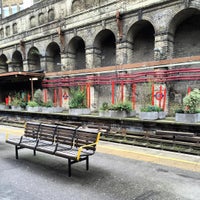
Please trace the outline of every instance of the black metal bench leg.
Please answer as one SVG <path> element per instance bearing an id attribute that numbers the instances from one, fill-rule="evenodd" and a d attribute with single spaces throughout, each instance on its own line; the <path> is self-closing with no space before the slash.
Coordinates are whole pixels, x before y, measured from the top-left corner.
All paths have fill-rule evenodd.
<path id="1" fill-rule="evenodd" d="M 18 160 L 18 148 L 16 144 L 15 149 L 16 160 L 17 158 Z"/>
<path id="2" fill-rule="evenodd" d="M 87 156 L 86 161 L 86 170 L 89 170 L 89 156 Z"/>
<path id="3" fill-rule="evenodd" d="M 68 159 L 68 176 L 71 177 L 71 159 Z"/>

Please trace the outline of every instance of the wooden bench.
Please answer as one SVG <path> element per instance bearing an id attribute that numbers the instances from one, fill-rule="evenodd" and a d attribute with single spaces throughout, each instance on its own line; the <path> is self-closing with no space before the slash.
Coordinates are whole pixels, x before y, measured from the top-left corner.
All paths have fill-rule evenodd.
<path id="1" fill-rule="evenodd" d="M 41 124 L 36 122 L 28 122 L 25 124 L 24 131 L 24 135 L 20 137 L 10 138 L 12 139 L 7 138 L 6 141 L 8 143 L 15 145 L 15 146 L 16 159 L 18 159 L 18 149 L 20 148 L 20 144 L 32 144 L 30 143 L 36 144 L 36 143 L 38 139 L 38 135 L 40 127 Z"/>
<path id="2" fill-rule="evenodd" d="M 25 148 L 32 149 L 35 156 L 37 151 L 64 158 L 68 159 L 68 175 L 71 176 L 71 165 L 78 162 L 86 160 L 86 169 L 89 170 L 89 156 L 93 155 L 96 150 L 96 146 L 100 138 L 100 134 L 99 130 L 85 127 L 85 128 L 77 126 L 77 127 L 55 125 L 27 122 L 25 129 L 24 135 L 20 138 L 18 140 L 14 138 L 14 139 L 11 138 L 6 140 L 7 143 L 15 145 L 16 160 L 18 157 L 18 150 Z"/>

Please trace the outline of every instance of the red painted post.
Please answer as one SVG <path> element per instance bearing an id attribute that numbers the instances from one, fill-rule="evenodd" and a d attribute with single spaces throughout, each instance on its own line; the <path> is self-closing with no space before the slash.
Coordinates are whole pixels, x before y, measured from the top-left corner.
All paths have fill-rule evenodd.
<path id="1" fill-rule="evenodd" d="M 132 109 L 135 110 L 136 102 L 136 84 L 132 84 Z"/>
<path id="2" fill-rule="evenodd" d="M 162 109 L 165 110 L 166 99 L 166 95 L 167 91 L 165 87 L 164 92 L 164 97 Z"/>
<path id="3" fill-rule="evenodd" d="M 43 91 L 44 99 L 45 104 L 47 101 L 47 89 L 44 89 Z"/>
<path id="4" fill-rule="evenodd" d="M 152 84 L 152 105 L 154 105 L 154 84 Z"/>
<path id="5" fill-rule="evenodd" d="M 160 96 L 159 101 L 159 106 L 161 109 L 161 104 L 162 98 Z M 162 95 L 162 85 L 160 85 L 160 95 Z"/>
<path id="6" fill-rule="evenodd" d="M 62 107 L 62 89 L 63 88 L 59 87 L 59 106 Z"/>
<path id="7" fill-rule="evenodd" d="M 113 105 L 115 102 L 115 83 L 116 82 L 112 81 L 112 101 L 111 101 Z"/>
<path id="8" fill-rule="evenodd" d="M 122 80 L 121 85 L 121 102 L 125 101 L 124 100 L 124 82 Z"/>
<path id="9" fill-rule="evenodd" d="M 190 86 L 189 88 L 188 86 L 188 92 L 187 90 L 188 96 L 190 94 L 191 90 Z"/>
<path id="10" fill-rule="evenodd" d="M 55 88 L 54 91 L 54 106 L 57 106 L 57 92 Z"/>
<path id="11" fill-rule="evenodd" d="M 90 96 L 91 98 L 90 93 L 90 83 L 87 83 L 86 88 L 87 104 L 87 108 L 90 108 Z"/>

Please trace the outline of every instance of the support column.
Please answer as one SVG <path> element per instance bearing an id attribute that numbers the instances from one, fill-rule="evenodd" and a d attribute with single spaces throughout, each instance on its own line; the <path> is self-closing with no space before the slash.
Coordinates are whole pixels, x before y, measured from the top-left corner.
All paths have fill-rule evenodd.
<path id="1" fill-rule="evenodd" d="M 86 68 L 89 69 L 97 67 L 101 67 L 101 50 L 97 48 L 93 47 L 87 47 L 86 50 Z"/>
<path id="2" fill-rule="evenodd" d="M 116 62 L 118 65 L 123 64 L 131 63 L 132 62 L 133 52 L 133 44 L 127 41 L 121 41 L 123 42 L 118 42 L 116 46 Z"/>
<path id="3" fill-rule="evenodd" d="M 45 56 L 43 57 L 41 57 L 40 60 L 41 69 L 45 71 L 47 71 L 47 65 L 49 68 L 49 63 L 47 61 L 47 57 Z"/>
<path id="4" fill-rule="evenodd" d="M 173 36 L 171 34 L 167 33 L 160 33 L 156 35 L 155 36 L 155 41 L 154 56 L 154 60 L 160 60 L 169 59 L 173 57 Z"/>
<path id="5" fill-rule="evenodd" d="M 61 61 L 62 65 L 63 65 L 61 69 L 62 71 L 73 70 L 75 66 L 75 54 L 71 52 L 67 52 L 66 54 L 61 54 Z"/>
<path id="6" fill-rule="evenodd" d="M 23 63 L 23 71 L 29 71 L 28 60 L 24 60 Z"/>
<path id="7" fill-rule="evenodd" d="M 14 71 L 13 67 L 13 63 L 11 62 L 9 63 L 8 64 L 8 72 L 13 72 Z"/>
<path id="8" fill-rule="evenodd" d="M 8 64 L 6 64 L 2 63 L 2 65 L 0 62 L 0 73 L 10 72 L 9 71 Z"/>

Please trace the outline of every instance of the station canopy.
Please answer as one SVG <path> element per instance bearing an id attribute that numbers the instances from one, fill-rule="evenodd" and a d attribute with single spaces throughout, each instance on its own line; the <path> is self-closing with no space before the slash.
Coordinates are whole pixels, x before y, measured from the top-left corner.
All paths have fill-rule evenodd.
<path id="1" fill-rule="evenodd" d="M 8 72 L 6 73 L 0 73 L 0 83 L 13 82 L 25 82 L 33 80 L 39 80 L 43 79 L 44 75 L 44 73 L 38 72 Z"/>

